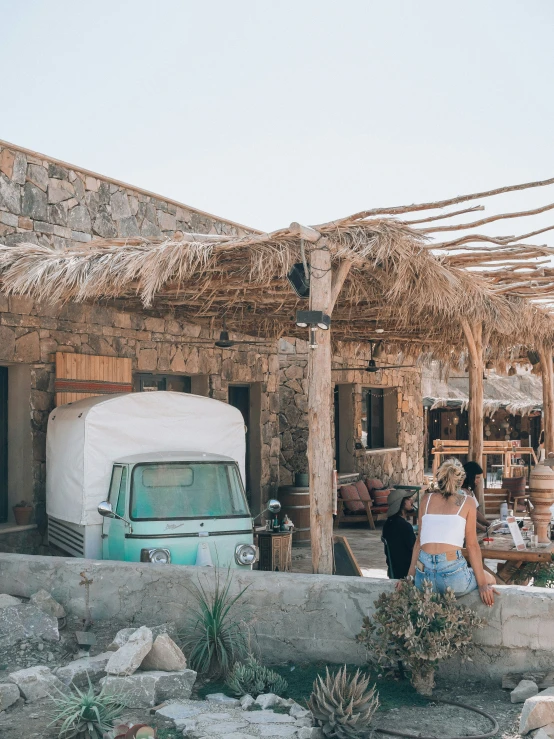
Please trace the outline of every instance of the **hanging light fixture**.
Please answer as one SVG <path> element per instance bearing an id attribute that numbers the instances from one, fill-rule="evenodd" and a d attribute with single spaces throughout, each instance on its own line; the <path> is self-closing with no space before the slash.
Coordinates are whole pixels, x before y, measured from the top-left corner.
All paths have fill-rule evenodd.
<path id="1" fill-rule="evenodd" d="M 378 341 L 374 346 L 373 351 L 373 356 L 375 359 L 379 359 L 383 357 L 386 354 L 383 342 L 382 341 Z"/>

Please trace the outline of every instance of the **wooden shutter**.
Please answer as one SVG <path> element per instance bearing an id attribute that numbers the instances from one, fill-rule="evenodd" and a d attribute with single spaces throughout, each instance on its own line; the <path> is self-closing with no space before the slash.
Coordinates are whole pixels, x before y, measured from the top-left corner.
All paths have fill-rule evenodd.
<path id="1" fill-rule="evenodd" d="M 132 392 L 132 360 L 128 358 L 122 358 L 58 352 L 56 358 L 55 401 L 57 406 L 94 396 L 126 392 Z"/>

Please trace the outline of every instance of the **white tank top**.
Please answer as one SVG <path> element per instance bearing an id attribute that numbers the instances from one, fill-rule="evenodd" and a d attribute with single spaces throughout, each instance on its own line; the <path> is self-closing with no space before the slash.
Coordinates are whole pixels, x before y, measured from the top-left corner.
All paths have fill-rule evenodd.
<path id="1" fill-rule="evenodd" d="M 457 514 L 431 514 L 427 513 L 430 499 L 432 494 L 429 495 L 423 517 L 421 523 L 420 544 L 445 544 L 455 546 L 460 549 L 463 547 L 465 536 L 466 519 L 460 515 L 464 505 L 468 496 L 463 493 L 464 500 Z"/>

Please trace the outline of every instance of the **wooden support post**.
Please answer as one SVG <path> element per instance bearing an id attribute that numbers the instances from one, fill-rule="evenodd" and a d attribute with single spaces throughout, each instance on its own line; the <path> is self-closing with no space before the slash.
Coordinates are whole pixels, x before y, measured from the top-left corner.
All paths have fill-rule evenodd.
<path id="1" fill-rule="evenodd" d="M 543 390 L 543 409 L 544 431 L 544 442 L 545 454 L 547 457 L 549 453 L 554 452 L 554 377 L 552 357 L 552 345 L 546 342 L 540 349 L 539 353 L 541 365 Z"/>
<path id="2" fill-rule="evenodd" d="M 309 349 L 308 380 L 308 422 L 309 426 L 308 453 L 310 500 L 310 528 L 313 572 L 321 574 L 333 574 L 333 448 L 331 430 L 332 404 L 331 359 L 331 330 L 316 330 L 317 348 Z M 320 239 L 310 251 L 310 309 L 330 314 L 332 287 L 331 256 L 326 240 Z"/>
<path id="3" fill-rule="evenodd" d="M 484 477 L 487 471 L 483 466 L 485 461 L 483 455 L 484 448 L 483 439 L 483 427 L 484 415 L 483 411 L 484 391 L 483 375 L 484 371 L 483 350 L 483 323 L 479 321 L 470 325 L 467 320 L 463 320 L 462 325 L 466 339 L 469 355 L 469 407 L 468 411 L 469 431 L 469 447 L 468 460 L 477 462 L 484 470 Z M 479 483 L 476 489 L 476 495 L 482 509 L 484 512 L 484 500 L 483 483 Z"/>

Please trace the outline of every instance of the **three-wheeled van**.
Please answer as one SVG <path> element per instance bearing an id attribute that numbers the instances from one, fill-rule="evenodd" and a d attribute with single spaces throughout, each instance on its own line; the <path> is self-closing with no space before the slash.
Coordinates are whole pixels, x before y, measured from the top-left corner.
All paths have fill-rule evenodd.
<path id="1" fill-rule="evenodd" d="M 231 567 L 251 567 L 258 555 L 253 540 L 253 525 L 244 490 L 245 428 L 241 413 L 230 405 L 205 397 L 173 392 L 149 392 L 93 397 L 58 407 L 50 414 L 47 433 L 47 505 L 49 541 L 64 551 L 77 556 L 101 559 Z"/>

